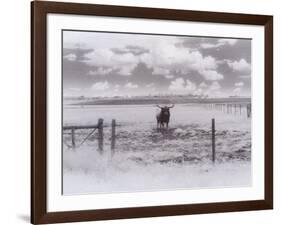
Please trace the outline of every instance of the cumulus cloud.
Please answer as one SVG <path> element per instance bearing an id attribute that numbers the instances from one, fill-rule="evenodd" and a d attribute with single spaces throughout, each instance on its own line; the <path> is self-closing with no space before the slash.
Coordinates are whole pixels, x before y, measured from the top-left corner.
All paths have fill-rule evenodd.
<path id="1" fill-rule="evenodd" d="M 63 58 L 69 61 L 75 61 L 77 58 L 76 54 L 72 53 L 65 55 Z"/>
<path id="2" fill-rule="evenodd" d="M 111 48 L 111 51 L 115 52 L 114 53 L 122 55 L 128 53 L 132 53 L 132 54 L 137 56 L 142 54 L 150 52 L 149 51 L 149 50 L 143 47 L 139 46 L 132 45 L 128 45 L 123 48 Z"/>
<path id="3" fill-rule="evenodd" d="M 223 79 L 223 75 L 217 72 L 218 63 L 214 57 L 210 56 L 204 56 L 197 50 L 192 50 L 185 48 L 179 48 L 175 46 L 175 41 L 164 41 L 162 39 L 150 46 L 150 51 L 143 51 L 141 55 L 131 51 L 137 51 L 134 47 L 130 46 L 129 50 L 120 52 L 120 50 L 104 49 L 98 49 L 86 55 L 84 62 L 91 66 L 95 66 L 105 68 L 112 68 L 118 75 L 130 76 L 135 67 L 140 63 L 144 63 L 149 68 L 153 68 L 153 75 L 162 75 L 168 79 L 171 79 L 170 72 L 173 71 L 179 71 L 180 73 L 185 74 L 191 71 L 195 71 L 208 80 L 218 80 Z"/>
<path id="4" fill-rule="evenodd" d="M 96 91 L 101 91 L 109 89 L 109 83 L 106 81 L 102 82 L 98 82 L 93 84 L 91 88 Z"/>
<path id="5" fill-rule="evenodd" d="M 127 65 L 119 68 L 115 68 L 117 69 L 116 75 L 117 74 L 124 76 L 128 76 L 132 75 L 132 71 L 135 67 L 137 64 L 132 64 L 134 65 Z"/>
<path id="6" fill-rule="evenodd" d="M 189 94 L 193 93 L 196 89 L 196 84 L 188 80 L 184 80 L 183 78 L 178 78 L 172 81 L 171 82 L 170 87 L 169 85 L 169 90 L 177 92 L 184 92 L 188 94 Z"/>
<path id="7" fill-rule="evenodd" d="M 88 74 L 93 76 L 98 75 L 106 75 L 112 72 L 113 70 L 112 68 L 108 68 L 100 67 L 96 70 L 94 71 L 91 70 L 91 72 L 90 70 Z"/>
<path id="8" fill-rule="evenodd" d="M 204 95 L 204 93 L 205 93 L 203 89 L 199 88 L 196 90 L 195 90 L 193 94 L 196 95 Z"/>
<path id="9" fill-rule="evenodd" d="M 204 49 L 217 48 L 225 45 L 229 45 L 232 46 L 236 44 L 237 43 L 237 39 L 217 39 L 219 40 L 215 43 L 201 43 L 200 47 Z"/>
<path id="10" fill-rule="evenodd" d="M 186 80 L 186 82 L 185 89 L 190 93 L 194 92 L 196 89 L 196 84 L 188 80 Z"/>
<path id="11" fill-rule="evenodd" d="M 228 60 L 227 62 L 228 66 L 234 70 L 235 71 L 246 73 L 249 73 L 251 70 L 251 65 L 243 58 L 238 61 L 230 61 Z"/>
<path id="12" fill-rule="evenodd" d="M 213 81 L 209 87 L 209 90 L 213 91 L 217 91 L 217 90 L 221 89 L 221 88 L 220 84 L 216 81 L 214 81 L 214 83 Z"/>
<path id="13" fill-rule="evenodd" d="M 221 80 L 225 77 L 223 75 L 214 70 L 204 70 L 202 71 L 201 72 L 201 73 L 205 79 L 211 81 Z"/>
<path id="14" fill-rule="evenodd" d="M 238 96 L 236 95 L 240 95 L 241 91 L 241 88 L 239 87 L 238 87 L 234 89 L 232 93 L 234 94 L 232 95 Z"/>
<path id="15" fill-rule="evenodd" d="M 217 47 L 217 44 L 206 43 L 202 43 L 200 46 L 204 49 L 214 48 Z"/>
<path id="16" fill-rule="evenodd" d="M 237 43 L 237 39 L 220 39 L 219 38 L 218 43 L 223 45 L 228 44 L 232 46 L 236 44 Z"/>
<path id="17" fill-rule="evenodd" d="M 163 68 L 159 67 L 154 67 L 153 70 L 152 74 L 155 75 L 166 75 L 170 74 L 170 70 L 168 69 Z"/>
<path id="18" fill-rule="evenodd" d="M 169 79 L 173 79 L 174 77 L 174 75 L 169 74 L 164 76 L 166 77 L 164 78 Z"/>
<path id="19" fill-rule="evenodd" d="M 244 86 L 244 82 L 236 82 L 234 85 L 237 87 L 243 87 Z"/>
<path id="20" fill-rule="evenodd" d="M 150 54 L 146 54 L 141 57 L 141 59 L 144 63 L 150 67 L 154 68 L 154 74 L 167 74 L 171 71 L 177 71 L 183 74 L 189 73 L 191 71 L 195 71 L 208 80 L 218 80 L 223 79 L 223 75 L 216 72 L 218 64 L 215 58 L 211 56 L 204 56 L 197 50 L 191 50 L 184 48 L 178 48 L 174 45 L 165 44 L 157 43 L 160 45 L 156 48 L 152 50 Z"/>
<path id="21" fill-rule="evenodd" d="M 127 76 L 131 75 L 131 72 L 139 62 L 138 58 L 136 57 L 131 53 L 126 53 L 121 56 L 117 54 L 116 54 L 109 49 L 97 49 L 97 50 L 86 55 L 87 59 L 84 60 L 85 63 L 91 66 L 94 66 L 106 68 L 110 68 L 117 71 L 117 74 Z"/>
<path id="22" fill-rule="evenodd" d="M 220 91 L 227 95 L 232 94 L 233 88 L 241 88 L 243 94 L 250 90 L 251 84 L 250 80 L 251 76 L 251 50 L 251 40 L 246 40 L 223 38 L 191 37 L 181 37 L 160 35 L 122 34 L 102 32 L 70 32 L 66 31 L 64 37 L 63 43 L 64 69 L 64 78 L 65 87 L 70 87 L 74 86 L 81 87 L 82 92 L 90 91 L 95 94 L 111 95 L 114 90 L 119 90 L 117 94 L 124 95 L 133 93 L 135 94 L 146 95 L 149 93 L 157 94 L 161 93 L 173 94 L 177 89 L 186 94 L 190 93 L 195 94 L 210 94 Z M 109 90 L 94 93 L 90 87 L 93 83 L 93 89 L 107 89 Z M 82 79 L 83 74 L 88 75 Z M 243 85 L 237 84 L 243 81 Z M 155 85 L 150 87 L 151 82 Z M 114 85 L 120 84 L 120 87 Z"/>
<path id="23" fill-rule="evenodd" d="M 201 82 L 199 85 L 200 88 L 206 88 L 207 86 L 208 85 L 204 82 Z"/>
<path id="24" fill-rule="evenodd" d="M 213 82 L 207 85 L 207 84 L 202 86 L 204 87 L 199 88 L 201 94 L 215 97 L 220 97 L 222 96 L 221 87 L 221 86 L 218 81 L 213 81 Z"/>
<path id="25" fill-rule="evenodd" d="M 208 84 L 207 84 L 204 82 L 200 83 L 198 86 L 194 83 L 189 80 L 184 80 L 184 79 L 180 77 L 170 82 L 169 90 L 173 93 L 187 94 L 200 95 L 219 96 L 221 95 L 220 89 L 221 91 L 221 86 L 218 81 L 214 81 Z"/>
<path id="26" fill-rule="evenodd" d="M 138 86 L 137 84 L 134 84 L 130 82 L 129 82 L 125 84 L 125 88 L 131 89 L 135 89 L 139 87 Z"/>

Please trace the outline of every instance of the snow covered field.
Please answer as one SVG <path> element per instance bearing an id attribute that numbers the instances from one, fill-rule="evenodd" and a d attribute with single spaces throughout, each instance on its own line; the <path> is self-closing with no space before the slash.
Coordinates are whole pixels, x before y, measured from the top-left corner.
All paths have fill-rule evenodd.
<path id="1" fill-rule="evenodd" d="M 171 111 L 170 129 L 159 132 L 156 128 L 156 107 L 152 105 L 88 106 L 64 106 L 63 125 L 83 125 L 96 124 L 99 118 L 103 118 L 105 125 L 110 125 L 112 119 L 116 119 L 117 124 L 121 126 L 116 127 L 116 144 L 115 153 L 112 157 L 110 147 L 111 127 L 104 128 L 104 152 L 101 156 L 97 150 L 96 132 L 82 145 L 74 151 L 66 146 L 71 143 L 69 134 L 64 134 L 63 161 L 63 195 L 80 194 L 124 192 L 169 190 L 174 189 L 207 188 L 243 186 L 251 186 L 251 119 L 247 118 L 244 112 L 242 115 L 227 114 L 219 111 L 207 109 L 203 105 L 195 104 L 177 104 Z M 211 164 L 211 118 L 216 119 L 216 165 Z M 77 145 L 85 138 L 90 131 L 77 131 L 76 139 Z"/>

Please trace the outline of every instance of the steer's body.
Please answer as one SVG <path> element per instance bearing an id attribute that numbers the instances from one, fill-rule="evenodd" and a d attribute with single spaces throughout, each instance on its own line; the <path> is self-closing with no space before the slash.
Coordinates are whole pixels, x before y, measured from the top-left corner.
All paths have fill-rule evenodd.
<path id="1" fill-rule="evenodd" d="M 170 119 L 170 108 L 174 107 L 174 105 L 173 105 L 169 107 L 167 106 L 161 107 L 157 105 L 157 107 L 161 109 L 161 111 L 157 114 L 156 118 L 157 120 L 157 128 L 161 128 L 165 127 L 165 123 L 166 124 L 166 128 L 168 128 L 169 123 Z"/>

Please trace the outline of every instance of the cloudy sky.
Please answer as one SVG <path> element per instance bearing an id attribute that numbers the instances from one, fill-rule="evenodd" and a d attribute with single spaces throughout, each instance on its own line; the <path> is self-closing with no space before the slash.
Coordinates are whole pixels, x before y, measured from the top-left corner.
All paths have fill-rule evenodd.
<path id="1" fill-rule="evenodd" d="M 156 94 L 202 94 L 217 97 L 222 97 L 231 95 L 250 96 L 251 82 L 251 40 L 202 37 L 172 36 L 95 32 L 63 31 L 63 78 L 64 96 L 128 96 Z"/>

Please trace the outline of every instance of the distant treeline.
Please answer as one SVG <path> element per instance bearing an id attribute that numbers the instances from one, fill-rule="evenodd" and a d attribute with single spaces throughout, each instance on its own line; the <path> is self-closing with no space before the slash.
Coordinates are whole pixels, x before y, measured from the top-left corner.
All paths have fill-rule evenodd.
<path id="1" fill-rule="evenodd" d="M 116 98 L 92 99 L 82 100 L 82 99 L 75 101 L 72 102 L 71 105 L 134 105 L 155 104 L 161 104 L 165 105 L 170 104 L 178 104 L 199 103 L 205 104 L 212 103 L 249 103 L 251 102 L 251 98 L 237 98 L 239 97 L 231 98 L 208 98 L 202 99 L 198 98 L 172 97 L 157 97 L 159 98 L 151 97 L 144 97 L 142 98 L 138 97 L 136 98 L 133 97 L 129 98 Z"/>

